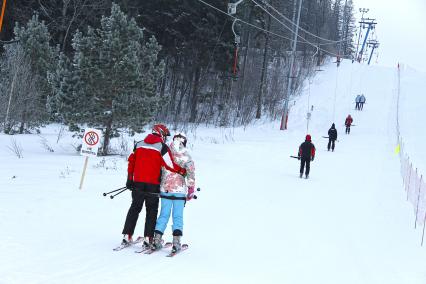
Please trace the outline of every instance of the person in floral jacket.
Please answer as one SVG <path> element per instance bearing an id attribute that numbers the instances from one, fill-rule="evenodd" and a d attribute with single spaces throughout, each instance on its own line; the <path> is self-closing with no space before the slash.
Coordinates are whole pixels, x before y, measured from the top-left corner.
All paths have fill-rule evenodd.
<path id="1" fill-rule="evenodd" d="M 187 143 L 187 138 L 185 134 L 180 132 L 173 136 L 173 140 L 170 146 L 171 153 L 176 164 L 186 170 L 186 177 L 164 169 L 163 170 L 160 189 L 161 205 L 161 211 L 156 223 L 154 234 L 154 249 L 162 249 L 162 236 L 167 226 L 167 223 L 172 213 L 173 223 L 172 229 L 173 233 L 173 243 L 172 252 L 178 252 L 181 248 L 181 237 L 183 234 L 183 214 L 185 203 L 193 198 L 194 194 L 195 178 L 195 168 L 194 163 L 186 147 Z"/>

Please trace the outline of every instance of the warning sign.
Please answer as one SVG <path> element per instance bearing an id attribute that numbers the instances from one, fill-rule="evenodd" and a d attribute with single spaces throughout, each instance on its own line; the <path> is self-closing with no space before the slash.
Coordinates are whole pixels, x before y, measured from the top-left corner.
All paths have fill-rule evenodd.
<path id="1" fill-rule="evenodd" d="M 81 151 L 81 155 L 86 156 L 97 156 L 98 149 L 100 144 L 99 141 L 100 141 L 101 131 L 96 129 L 85 129 L 85 133 L 84 133 L 82 146 Z"/>

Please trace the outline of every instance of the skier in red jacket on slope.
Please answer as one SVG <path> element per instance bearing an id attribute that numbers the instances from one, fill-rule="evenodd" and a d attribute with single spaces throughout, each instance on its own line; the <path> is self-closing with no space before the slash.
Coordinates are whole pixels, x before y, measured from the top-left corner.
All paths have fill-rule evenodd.
<path id="1" fill-rule="evenodd" d="M 353 124 L 353 119 L 350 114 L 349 114 L 345 121 L 346 131 L 345 129 L 346 134 L 350 134 L 350 129 L 352 122 Z"/>
<path id="2" fill-rule="evenodd" d="M 128 157 L 128 175 L 126 187 L 132 190 L 132 202 L 128 211 L 124 227 L 122 232 L 123 236 L 122 245 L 130 245 L 133 241 L 132 237 L 135 229 L 138 218 L 144 203 L 146 208 L 146 215 L 144 233 L 144 246 L 150 246 L 152 243 L 158 210 L 161 176 L 161 168 L 164 167 L 170 171 L 185 175 L 187 171 L 175 163 L 166 144 L 166 140 L 170 133 L 166 126 L 162 124 L 155 124 L 152 129 L 152 133 L 147 135 L 145 139 L 136 143 L 133 153 Z M 168 152 L 174 167 L 169 167 L 162 157 Z"/>

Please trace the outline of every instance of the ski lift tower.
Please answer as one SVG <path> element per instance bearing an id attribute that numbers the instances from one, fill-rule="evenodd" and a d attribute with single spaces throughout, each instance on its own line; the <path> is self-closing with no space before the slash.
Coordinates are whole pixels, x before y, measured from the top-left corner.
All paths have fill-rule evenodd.
<path id="1" fill-rule="evenodd" d="M 367 46 L 372 48 L 368 62 L 368 65 L 370 65 L 371 60 L 375 49 L 379 47 L 379 42 L 376 40 L 369 40 L 367 44 Z"/>
<path id="2" fill-rule="evenodd" d="M 357 48 L 355 54 L 355 61 L 357 58 L 358 54 L 359 46 L 361 35 L 362 28 L 362 24 L 360 23 L 359 31 L 358 35 Z M 367 8 L 359 8 L 359 12 L 362 14 L 361 17 L 361 21 L 365 20 L 364 19 L 364 14 L 369 12 L 369 9 Z"/>
<path id="3" fill-rule="evenodd" d="M 374 20 L 376 19 L 370 19 L 368 18 L 363 20 L 359 23 L 364 27 L 362 28 L 367 28 L 367 31 L 365 36 L 364 41 L 358 56 L 358 62 L 361 62 L 364 50 L 364 47 L 365 49 L 369 34 L 371 30 L 375 29 L 375 25 L 378 23 Z"/>

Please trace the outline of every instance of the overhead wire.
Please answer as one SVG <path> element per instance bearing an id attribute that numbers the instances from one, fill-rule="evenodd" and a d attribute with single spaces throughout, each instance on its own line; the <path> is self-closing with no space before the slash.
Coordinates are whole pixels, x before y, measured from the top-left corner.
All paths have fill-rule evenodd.
<path id="1" fill-rule="evenodd" d="M 208 64 L 204 73 L 201 77 L 201 81 L 203 81 L 203 80 L 207 74 L 208 71 L 214 55 L 214 51 L 215 52 L 218 45 L 221 37 L 225 29 L 226 25 L 228 21 L 226 20 L 219 35 L 217 39 L 214 47 L 211 54 L 210 55 Z"/>
<path id="2" fill-rule="evenodd" d="M 324 38 L 314 34 L 303 28 L 299 26 L 299 29 L 312 36 L 321 40 L 329 42 L 328 44 L 319 44 L 322 45 L 334 44 L 339 43 L 344 41 L 346 40 L 339 40 L 337 41 Z M 263 3 L 266 5 L 283 18 L 290 23 L 295 26 L 297 26 L 297 24 L 280 12 L 274 7 L 265 1 Z M 256 1 L 252 0 L 250 0 L 254 2 Z M 258 5 L 260 4 L 255 3 Z"/>
<path id="3" fill-rule="evenodd" d="M 241 22 L 245 24 L 254 28 L 273 35 L 286 40 L 293 41 L 293 39 L 273 32 L 269 31 L 257 26 L 243 20 L 237 17 L 233 16 L 222 10 L 208 3 L 203 0 L 196 0 L 211 8 L 225 15 Z M 322 51 L 324 51 L 323 52 L 333 56 L 339 56 L 339 55 L 321 48 L 318 49 Z M 302 37 L 304 43 L 306 43 L 316 48 L 317 46 L 316 44 L 308 41 Z"/>
<path id="4" fill-rule="evenodd" d="M 312 83 L 311 78 L 308 78 L 308 92 L 307 109 L 307 115 L 306 120 L 307 118 L 306 134 L 310 133 L 309 132 L 309 127 L 310 119 L 312 118 L 311 113 L 310 99 L 311 93 L 311 85 Z M 311 64 L 314 65 L 314 61 L 315 57 L 317 54 L 319 50 L 318 46 L 316 51 L 312 56 L 312 60 Z M 312 76 L 311 74 L 310 76 Z"/>
<path id="5" fill-rule="evenodd" d="M 291 32 L 291 33 L 296 34 L 294 30 L 286 25 L 286 24 L 267 11 L 267 10 L 254 0 L 250 0 L 257 5 L 266 13 L 282 25 Z M 315 43 L 313 43 L 307 40 L 299 34 L 297 34 L 297 37 L 300 38 L 301 42 L 307 43 L 308 44 L 316 48 L 319 45 Z M 322 49 L 320 50 L 324 51 L 326 50 Z M 335 54 L 333 55 L 337 56 L 339 55 Z M 300 27 L 299 25 L 299 29 L 301 29 Z M 336 43 L 331 43 L 334 44 Z"/>
<path id="6" fill-rule="evenodd" d="M 237 17 L 233 16 L 222 10 L 202 0 L 196 0 L 223 14 L 234 19 L 239 21 L 252 27 L 262 31 L 276 36 L 280 38 L 288 40 L 293 40 L 285 36 L 269 31 L 257 26 L 243 20 Z"/>

